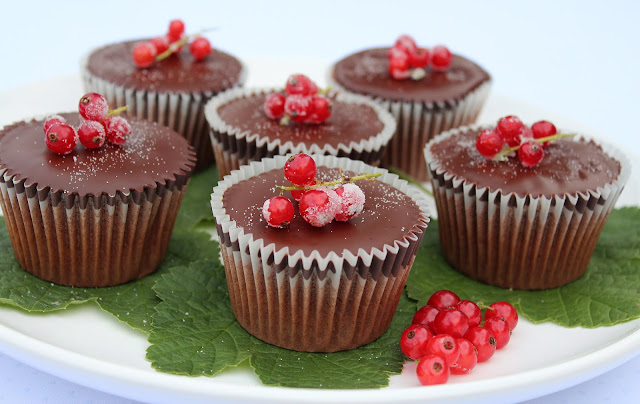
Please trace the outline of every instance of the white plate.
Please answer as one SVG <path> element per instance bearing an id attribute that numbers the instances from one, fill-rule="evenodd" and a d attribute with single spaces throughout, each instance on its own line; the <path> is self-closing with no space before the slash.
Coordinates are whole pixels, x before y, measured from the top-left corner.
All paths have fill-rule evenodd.
<path id="1" fill-rule="evenodd" d="M 177 376 L 156 372 L 145 359 L 145 351 L 148 345 L 145 334 L 130 328 L 90 303 L 55 313 L 37 315 L 6 307 L 0 307 L 0 350 L 9 355 L 34 367 L 89 387 L 138 400 L 171 403 L 201 402 L 215 400 L 234 402 L 258 401 L 262 402 L 355 403 L 389 402 L 406 403 L 423 402 L 428 399 L 440 402 L 501 402 L 525 400 L 561 390 L 601 374 L 640 353 L 640 320 L 598 329 L 567 329 L 550 323 L 534 325 L 522 319 L 509 345 L 487 362 L 479 365 L 469 375 L 452 377 L 446 385 L 426 387 L 419 386 L 414 371 L 414 364 L 407 362 L 403 374 L 391 377 L 390 388 L 369 390 L 312 390 L 262 386 L 250 368 L 233 369 L 213 378 Z M 0 95 L 0 125 L 29 116 L 74 109 L 82 92 L 78 77 L 75 75 L 37 84 Z M 480 119 L 490 123 L 506 113 L 514 113 L 529 121 L 546 118 L 561 126 L 589 131 L 577 123 L 557 115 L 512 99 L 492 95 Z M 284 81 L 284 75 L 280 75 L 282 61 L 259 60 L 249 64 L 251 72 L 249 85 L 273 85 Z M 314 61 L 287 61 L 286 71 L 303 71 L 314 77 L 323 77 L 327 65 Z M 640 182 L 633 176 L 621 198 L 620 204 L 631 205 L 640 199 Z"/>

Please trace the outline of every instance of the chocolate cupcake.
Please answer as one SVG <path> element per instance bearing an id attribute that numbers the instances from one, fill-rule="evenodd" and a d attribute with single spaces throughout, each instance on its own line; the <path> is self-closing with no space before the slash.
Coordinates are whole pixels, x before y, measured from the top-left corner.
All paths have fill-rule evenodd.
<path id="1" fill-rule="evenodd" d="M 392 77 L 389 71 L 388 53 L 390 48 L 384 47 L 364 50 L 343 58 L 332 67 L 330 78 L 333 87 L 368 96 L 378 101 L 393 114 L 397 122 L 397 132 L 389 144 L 384 157 L 383 165 L 397 168 L 420 181 L 427 181 L 429 177 L 422 151 L 427 141 L 439 133 L 449 129 L 475 122 L 489 93 L 491 81 L 489 74 L 477 64 L 459 55 L 452 55 L 450 67 L 445 72 L 427 68 L 425 76 L 418 80 L 399 80 Z"/>
<path id="2" fill-rule="evenodd" d="M 125 143 L 119 146 L 108 143 L 97 149 L 87 149 L 78 144 L 69 155 L 59 155 L 48 150 L 44 142 L 43 121 L 24 121 L 10 125 L 0 130 L 0 201 L 14 252 L 23 269 L 40 278 L 57 284 L 82 287 L 112 286 L 140 278 L 156 270 L 164 258 L 176 216 L 196 161 L 195 153 L 186 140 L 170 129 L 149 121 L 130 118 L 132 131 Z M 70 125 L 78 126 L 79 114 L 63 114 Z"/>
<path id="3" fill-rule="evenodd" d="M 476 138 L 483 128 L 474 126 L 455 129 L 438 136 L 427 144 L 425 150 L 438 212 L 441 245 L 444 256 L 453 267 L 473 278 L 495 286 L 518 289 L 548 289 L 566 284 L 580 277 L 586 269 L 601 231 L 630 174 L 630 164 L 624 155 L 616 148 L 581 135 L 568 139 L 556 140 L 544 149 L 544 157 L 535 167 L 525 167 L 516 157 L 497 161 L 486 158 L 476 150 Z"/>
<path id="4" fill-rule="evenodd" d="M 146 68 L 137 68 L 132 59 L 132 49 L 142 41 L 138 40 L 111 44 L 91 51 L 82 65 L 83 83 L 86 91 L 103 94 L 114 108 L 129 105 L 128 115 L 155 121 L 173 129 L 185 137 L 197 152 L 197 169 L 199 170 L 212 164 L 214 159 L 208 133 L 209 129 L 203 114 L 204 106 L 211 97 L 225 90 L 243 84 L 246 76 L 246 70 L 241 61 L 229 54 L 216 49 L 202 60 L 196 61 L 190 53 L 187 45 L 177 54 L 171 56 Z"/>
<path id="5" fill-rule="evenodd" d="M 349 93 L 332 93 L 328 95 L 332 105 L 331 116 L 321 124 L 293 123 L 281 125 L 280 121 L 268 118 L 263 107 L 266 97 L 270 94 L 282 89 L 268 89 L 232 89 L 216 96 L 206 105 L 205 114 L 211 128 L 211 140 L 221 178 L 242 165 L 268 157 L 293 153 L 321 154 L 352 158 L 373 165 L 378 165 L 385 147 L 395 131 L 395 121 L 389 112 L 367 98 Z"/>
<path id="6" fill-rule="evenodd" d="M 312 227 L 297 214 L 285 229 L 269 227 L 262 216 L 263 201 L 277 195 L 273 186 L 287 183 L 282 169 L 287 159 L 284 155 L 264 159 L 234 171 L 214 188 L 212 202 L 233 311 L 240 324 L 251 334 L 269 343 L 289 349 L 313 352 L 331 352 L 356 348 L 377 339 L 388 327 L 394 314 L 419 245 L 429 221 L 423 195 L 395 175 L 354 160 L 319 155 L 315 156 L 320 180 L 338 177 L 339 167 L 346 172 L 360 173 L 383 172 L 378 180 L 357 182 L 367 196 L 363 212 L 346 222 L 335 221 L 323 227 Z"/>

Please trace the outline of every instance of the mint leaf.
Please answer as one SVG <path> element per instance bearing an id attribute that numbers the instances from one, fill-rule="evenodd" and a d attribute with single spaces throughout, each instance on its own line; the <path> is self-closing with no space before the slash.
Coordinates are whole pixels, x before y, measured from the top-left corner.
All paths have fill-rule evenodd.
<path id="1" fill-rule="evenodd" d="M 549 290 L 535 291 L 510 290 L 491 286 L 475 281 L 458 272 L 449 265 L 440 252 L 437 221 L 432 220 L 426 233 L 408 280 L 407 287 L 409 296 L 418 301 L 418 306 L 425 305 L 431 294 L 437 290 L 446 289 L 454 291 L 463 299 L 490 302 L 505 300 L 515 305 L 521 315 L 533 322 L 551 321 L 566 327 L 591 327 L 607 326 L 640 318 L 640 208 L 624 208 L 612 211 L 586 272 L 581 278 L 567 285 Z"/>
<path id="2" fill-rule="evenodd" d="M 218 168 L 214 166 L 197 174 L 192 177 L 182 202 L 174 227 L 174 231 L 188 230 L 193 229 L 197 226 L 204 223 L 209 224 L 213 224 L 213 217 L 210 203 L 213 187 L 218 183 Z"/>

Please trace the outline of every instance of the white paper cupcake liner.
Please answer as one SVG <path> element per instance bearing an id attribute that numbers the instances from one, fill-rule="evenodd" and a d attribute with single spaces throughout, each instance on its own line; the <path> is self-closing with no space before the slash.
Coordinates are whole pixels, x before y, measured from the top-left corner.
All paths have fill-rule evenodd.
<path id="1" fill-rule="evenodd" d="M 385 148 L 394 134 L 396 127 L 396 122 L 390 113 L 366 97 L 346 92 L 331 92 L 328 96 L 340 102 L 367 105 L 374 109 L 383 125 L 381 132 L 367 139 L 345 143 L 341 143 L 336 146 L 315 143 L 308 145 L 302 142 L 296 143 L 289 141 L 283 142 L 279 139 L 272 140 L 260 133 L 252 133 L 232 126 L 223 121 L 217 112 L 219 107 L 235 99 L 282 91 L 282 88 L 250 89 L 234 88 L 221 93 L 210 100 L 205 108 L 205 115 L 211 128 L 210 135 L 216 160 L 221 178 L 230 172 L 251 161 L 258 161 L 262 158 L 295 153 L 318 154 L 330 155 L 363 161 L 368 164 L 378 165 Z"/>
<path id="2" fill-rule="evenodd" d="M 97 92 L 106 97 L 112 109 L 128 106 L 126 113 L 132 116 L 157 122 L 176 131 L 186 138 L 196 151 L 198 160 L 195 170 L 200 170 L 214 163 L 214 158 L 210 141 L 208 134 L 209 130 L 204 114 L 204 105 L 217 93 L 212 91 L 192 92 L 160 92 L 141 89 L 131 88 L 115 84 L 90 73 L 86 67 L 89 55 L 86 55 L 81 65 L 82 77 L 85 92 Z M 247 74 L 246 67 L 243 63 L 238 82 L 233 87 L 239 87 L 244 84 Z"/>
<path id="3" fill-rule="evenodd" d="M 619 176 L 613 183 L 574 194 L 547 196 L 520 196 L 515 193 L 504 193 L 500 190 L 492 190 L 467 181 L 445 170 L 430 149 L 432 145 L 468 130 L 480 131 L 486 127 L 470 126 L 451 130 L 433 139 L 424 149 L 432 180 L 433 191 L 438 213 L 441 246 L 444 256 L 455 268 L 473 278 L 492 285 L 516 289 L 548 289 L 566 284 L 578 278 L 584 273 L 592 255 L 601 231 L 630 175 L 630 163 L 623 153 L 613 146 L 595 139 L 605 153 L 620 163 L 621 169 Z M 580 134 L 586 141 L 591 138 Z"/>
<path id="4" fill-rule="evenodd" d="M 277 250 L 274 244 L 265 245 L 264 240 L 253 236 L 231 219 L 223 205 L 223 194 L 227 189 L 243 180 L 273 169 L 282 169 L 288 156 L 276 156 L 243 166 L 218 183 L 212 194 L 212 208 L 217 226 L 233 311 L 241 325 L 251 334 L 272 344 L 293 350 L 329 352 L 355 348 L 375 340 L 389 327 L 420 242 L 429 221 L 425 199 L 422 193 L 395 175 L 355 160 L 317 154 L 314 158 L 318 166 L 338 167 L 355 172 L 383 172 L 377 180 L 390 184 L 413 199 L 421 211 L 418 220 L 402 239 L 381 248 L 335 251 L 323 256 L 316 250 L 307 255 L 301 250 L 293 251 L 286 247 Z"/>

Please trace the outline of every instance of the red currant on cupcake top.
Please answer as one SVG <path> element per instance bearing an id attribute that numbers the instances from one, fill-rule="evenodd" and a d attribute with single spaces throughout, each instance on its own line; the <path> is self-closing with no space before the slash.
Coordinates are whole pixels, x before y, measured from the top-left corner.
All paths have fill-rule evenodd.
<path id="1" fill-rule="evenodd" d="M 444 71 L 448 69 L 451 64 L 452 58 L 451 52 L 446 47 L 441 45 L 435 46 L 430 50 L 425 48 L 418 47 L 414 39 L 408 35 L 401 35 L 387 53 L 389 63 L 388 67 L 389 73 L 394 79 L 401 80 L 409 79 L 420 80 L 426 76 L 426 69 L 430 68 L 436 71 Z"/>
<path id="2" fill-rule="evenodd" d="M 540 163 L 544 157 L 544 149 L 554 140 L 574 136 L 574 134 L 558 134 L 555 126 L 550 122 L 544 120 L 536 122 L 530 127 L 524 124 L 517 116 L 510 115 L 499 119 L 495 127 L 482 130 L 476 138 L 476 148 L 479 153 L 486 157 L 497 161 L 516 156 L 524 167 L 534 167 Z"/>
<path id="3" fill-rule="evenodd" d="M 312 124 L 320 124 L 327 120 L 331 115 L 331 104 L 328 98 L 324 96 L 327 90 L 320 90 L 316 84 L 306 76 L 301 74 L 293 74 L 288 78 L 283 92 L 271 93 L 265 100 L 263 107 L 264 111 L 268 118 L 276 120 L 279 119 L 282 125 L 286 125 L 290 122 Z"/>
<path id="4" fill-rule="evenodd" d="M 171 56 L 178 53 L 184 45 L 189 44 L 189 50 L 195 61 L 200 61 L 204 59 L 213 52 L 210 42 L 207 38 L 203 37 L 199 34 L 189 36 L 185 35 L 185 25 L 182 20 L 176 19 L 169 23 L 167 35 L 154 38 L 148 41 L 138 43 L 134 48 L 132 52 L 132 59 L 135 65 L 139 68 L 146 68 Z"/>

